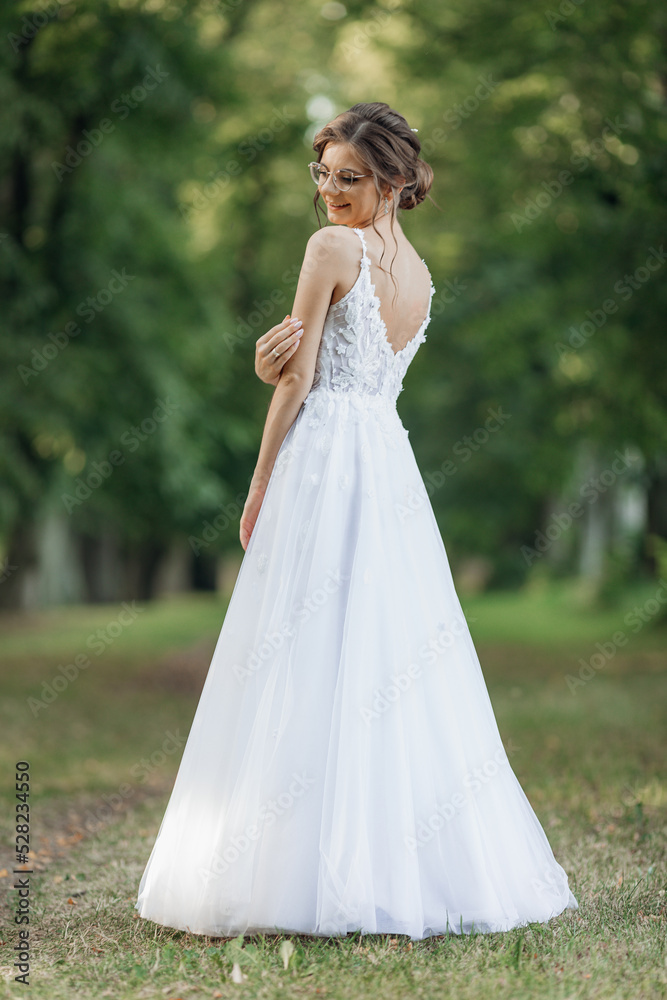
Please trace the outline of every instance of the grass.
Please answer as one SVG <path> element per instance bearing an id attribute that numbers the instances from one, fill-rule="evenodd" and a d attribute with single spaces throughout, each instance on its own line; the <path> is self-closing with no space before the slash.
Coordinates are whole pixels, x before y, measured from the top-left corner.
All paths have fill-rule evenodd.
<path id="1" fill-rule="evenodd" d="M 463 1000 L 493 996 L 494 1000 L 667 997 L 666 905 L 665 628 L 652 619 L 636 632 L 623 621 L 634 606 L 643 606 L 656 588 L 639 586 L 622 595 L 617 606 L 599 610 L 582 604 L 571 585 L 563 584 L 516 594 L 493 594 L 463 600 L 504 740 L 518 747 L 511 763 L 568 875 L 581 907 L 549 922 L 502 934 L 412 941 L 403 937 L 349 935 L 345 940 L 288 935 L 226 940 L 190 935 L 139 919 L 134 910 L 137 886 L 161 820 L 224 613 L 225 603 L 210 595 L 150 603 L 95 653 L 89 638 L 119 619 L 119 605 L 61 609 L 27 616 L 5 616 L 0 642 L 2 799 L 0 884 L 4 884 L 1 962 L 4 994 L 49 1000 L 230 997 L 431 998 L 454 995 Z M 30 760 L 32 793 L 31 984 L 26 994 L 13 980 L 16 893 L 12 890 L 13 799 L 10 784 L 16 760 Z M 590 678 L 573 687 L 567 681 L 620 629 L 629 636 Z M 82 654 L 91 662 L 69 681 L 63 670 Z M 44 684 L 55 690 L 54 702 L 31 708 L 28 699 L 43 701 Z"/>

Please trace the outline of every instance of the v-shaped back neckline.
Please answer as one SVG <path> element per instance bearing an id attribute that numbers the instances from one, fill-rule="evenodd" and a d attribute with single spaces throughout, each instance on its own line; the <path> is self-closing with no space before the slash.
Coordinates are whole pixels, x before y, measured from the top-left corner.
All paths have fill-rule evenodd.
<path id="1" fill-rule="evenodd" d="M 403 347 L 395 351 L 389 339 L 386 323 L 381 314 L 381 302 L 375 291 L 375 285 L 371 280 L 370 268 L 372 263 L 368 254 L 366 241 L 362 229 L 355 227 L 351 229 L 359 236 L 362 246 L 362 257 L 360 263 L 360 273 L 353 286 L 336 304 L 350 295 L 361 279 L 363 274 L 367 272 L 372 304 L 376 311 L 377 318 L 382 328 L 382 340 L 394 358 L 400 357 L 414 343 L 419 343 L 419 339 L 424 329 L 430 320 L 431 300 L 435 290 L 430 271 L 423 258 L 420 258 L 426 269 L 430 279 L 430 297 L 425 317 L 416 333 L 411 337 Z"/>

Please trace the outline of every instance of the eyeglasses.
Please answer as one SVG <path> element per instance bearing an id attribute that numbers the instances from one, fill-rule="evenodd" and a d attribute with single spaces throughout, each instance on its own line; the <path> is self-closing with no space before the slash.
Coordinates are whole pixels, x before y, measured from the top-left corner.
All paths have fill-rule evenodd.
<path id="1" fill-rule="evenodd" d="M 312 162 L 308 164 L 311 176 L 314 182 L 319 186 L 325 183 L 331 173 L 334 186 L 340 191 L 349 191 L 354 181 L 360 178 L 371 176 L 371 174 L 360 175 L 347 170 L 338 169 L 332 172 L 319 162 Z"/>

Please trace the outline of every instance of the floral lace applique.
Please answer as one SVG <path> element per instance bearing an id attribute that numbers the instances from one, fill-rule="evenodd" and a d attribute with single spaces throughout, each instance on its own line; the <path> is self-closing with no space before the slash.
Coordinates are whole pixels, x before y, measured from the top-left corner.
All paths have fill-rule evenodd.
<path id="1" fill-rule="evenodd" d="M 427 316 L 419 330 L 402 350 L 394 352 L 387 338 L 385 325 L 380 314 L 380 301 L 375 292 L 370 273 L 371 261 L 367 253 L 365 238 L 361 229 L 354 229 L 363 245 L 358 279 L 348 293 L 330 307 L 326 317 L 318 355 L 311 393 L 322 388 L 341 393 L 357 393 L 364 396 L 382 396 L 394 406 L 403 387 L 402 380 L 413 357 L 426 336 L 425 332 L 430 320 L 430 305 L 435 289 L 432 282 Z M 324 413 L 319 409 L 309 414 L 310 426 L 318 426 Z"/>
<path id="2" fill-rule="evenodd" d="M 311 428 L 324 428 L 330 420 L 336 420 L 336 426 L 345 429 L 372 419 L 377 422 L 382 431 L 386 446 L 392 449 L 396 448 L 399 437 L 407 434 L 394 404 L 378 394 L 373 395 L 332 389 L 319 388 L 311 391 L 304 401 L 304 417 Z M 323 451 L 330 450 L 333 432 L 333 425 L 331 430 L 324 431 L 317 446 Z M 367 454 L 367 444 L 362 444 L 362 460 Z"/>

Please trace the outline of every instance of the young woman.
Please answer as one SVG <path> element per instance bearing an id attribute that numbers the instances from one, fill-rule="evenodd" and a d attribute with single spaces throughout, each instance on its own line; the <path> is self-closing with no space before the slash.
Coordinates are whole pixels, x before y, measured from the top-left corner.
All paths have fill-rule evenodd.
<path id="1" fill-rule="evenodd" d="M 419 939 L 435 934 L 501 931 L 554 916 L 577 903 L 503 748 L 477 656 L 455 591 L 444 545 L 396 403 L 408 366 L 426 335 L 433 287 L 427 267 L 401 231 L 397 211 L 412 209 L 425 198 L 433 178 L 413 129 L 385 103 L 356 104 L 316 134 L 311 172 L 332 226 L 317 230 L 308 242 L 295 298 L 294 313 L 257 341 L 257 374 L 276 385 L 239 531 L 245 554 L 158 836 L 142 877 L 136 907 L 141 916 L 167 926 L 213 936 L 289 931 L 306 934 L 401 933 Z"/>

